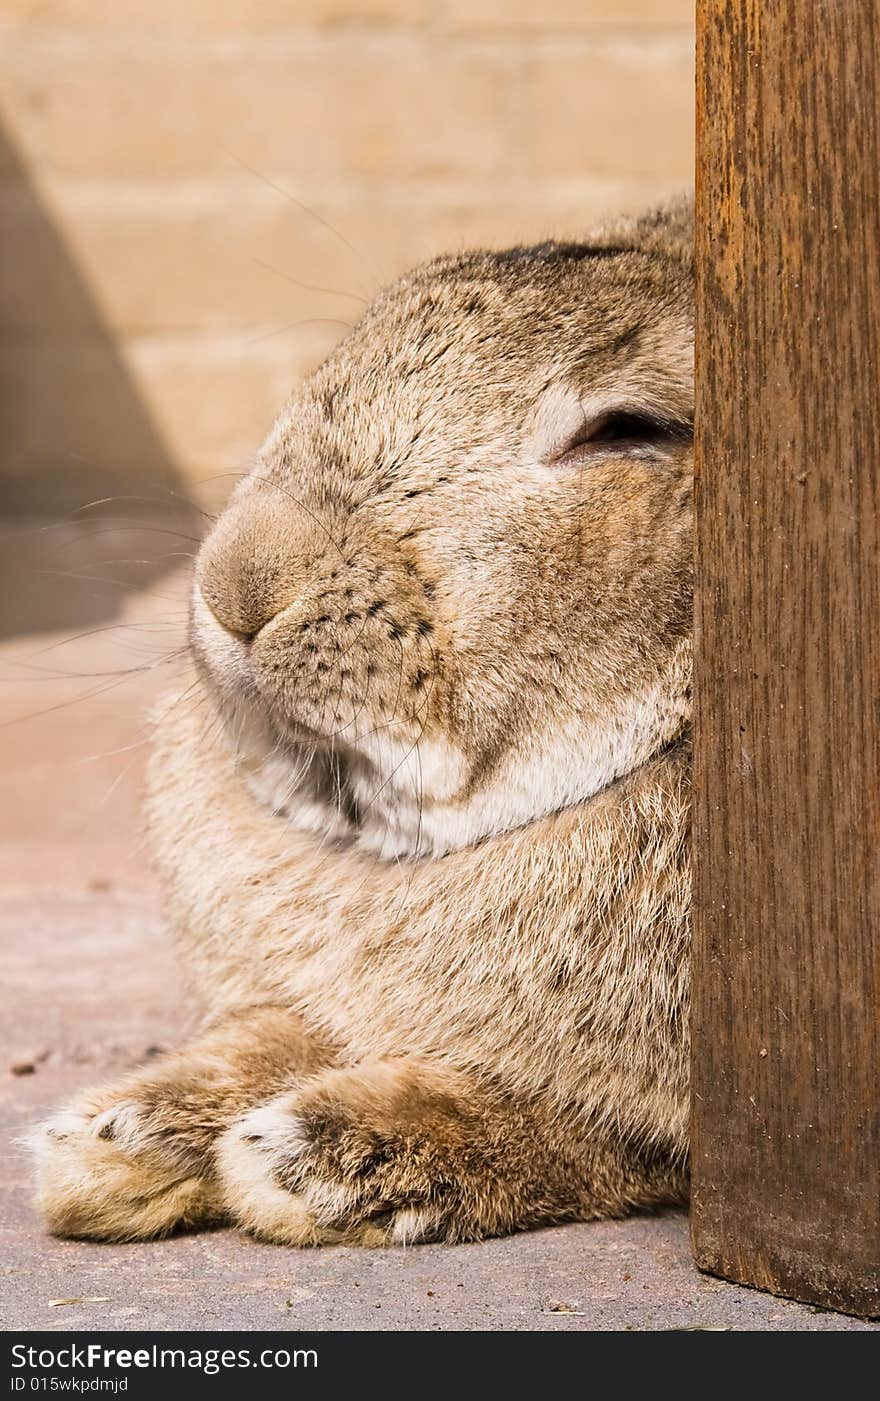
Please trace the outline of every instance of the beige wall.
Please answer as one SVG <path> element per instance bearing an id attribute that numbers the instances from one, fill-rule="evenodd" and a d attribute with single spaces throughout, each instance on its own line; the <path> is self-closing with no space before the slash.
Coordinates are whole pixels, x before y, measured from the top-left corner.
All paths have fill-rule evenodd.
<path id="1" fill-rule="evenodd" d="M 292 383 L 324 355 L 360 306 L 357 300 L 413 261 L 448 247 L 580 234 L 596 216 L 619 207 L 632 208 L 690 183 L 692 162 L 692 3 L 683 0 L 215 0 L 2 0 L 0 7 L 0 213 L 4 238 L 0 273 L 2 453 L 6 503 L 68 505 L 96 486 L 161 478 L 216 497 L 248 459 Z"/>

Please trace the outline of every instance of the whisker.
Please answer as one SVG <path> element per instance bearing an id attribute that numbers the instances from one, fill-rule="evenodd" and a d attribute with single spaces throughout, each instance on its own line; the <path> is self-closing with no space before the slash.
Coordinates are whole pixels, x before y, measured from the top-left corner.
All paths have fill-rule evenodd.
<path id="1" fill-rule="evenodd" d="M 402 917 L 408 900 L 410 896 L 415 878 L 417 863 L 421 854 L 423 801 L 424 794 L 420 751 L 418 739 L 415 746 L 418 778 L 418 816 L 415 846 L 409 866 L 409 872 L 404 884 L 401 900 L 394 917 L 395 921 L 399 921 Z"/>
<path id="2" fill-rule="evenodd" d="M 76 634 L 66 634 L 52 642 L 33 651 L 8 655 L 4 660 L 13 665 L 30 665 L 34 659 L 78 641 L 104 633 L 120 632 L 119 645 L 130 645 L 141 641 L 145 644 L 155 639 L 167 642 L 170 634 L 183 634 L 189 615 L 181 613 L 161 618 L 130 621 L 119 621 L 100 625 Z"/>
<path id="3" fill-rule="evenodd" d="M 0 729 L 4 729 L 17 724 L 22 724 L 105 694 L 121 685 L 133 675 L 140 671 L 154 669 L 150 667 L 133 668 L 121 674 L 115 673 L 106 673 L 117 677 L 104 686 L 100 686 L 58 703 L 0 723 Z M 169 658 L 161 664 L 166 664 L 174 658 Z"/>
<path id="4" fill-rule="evenodd" d="M 431 684 L 425 697 L 424 716 L 419 732 L 413 744 L 396 766 L 386 777 L 375 792 L 363 811 L 368 811 L 401 767 L 407 762 L 415 747 L 417 747 L 424 736 L 428 721 L 430 697 L 433 691 L 436 677 L 432 675 Z M 392 720 L 387 727 L 405 722 Z"/>
<path id="5" fill-rule="evenodd" d="M 72 762 L 77 766 L 100 761 L 143 747 L 149 741 L 149 735 L 145 735 L 132 743 L 109 750 L 94 754 L 81 756 Z"/>
<path id="6" fill-rule="evenodd" d="M 66 636 L 30 654 L 30 659 L 44 655 L 75 642 L 106 633 L 118 631 L 122 629 L 141 630 L 149 630 L 156 627 L 159 631 L 169 628 L 177 628 L 180 624 L 161 622 L 151 623 L 141 623 L 135 622 L 107 624 Z"/>
<path id="7" fill-rule="evenodd" d="M 263 269 L 280 277 L 284 280 L 304 290 L 336 296 L 358 301 L 367 306 L 368 299 L 358 294 L 351 293 L 343 290 L 329 288 L 307 283 L 296 278 L 254 256 L 250 261 Z"/>
<path id="8" fill-rule="evenodd" d="M 225 148 L 229 156 L 242 168 L 284 197 L 308 217 L 324 228 L 344 246 L 349 250 L 356 259 L 366 266 L 364 254 L 358 251 L 343 234 L 321 215 L 296 197 L 289 191 L 250 165 L 228 148 Z"/>
<path id="9" fill-rule="evenodd" d="M 317 316 L 297 320 L 281 327 L 249 339 L 244 343 L 248 346 L 256 345 L 272 338 L 310 324 L 323 324 L 343 326 L 350 330 L 353 329 L 353 324 L 340 318 L 324 317 Z"/>
<path id="10" fill-rule="evenodd" d="M 162 497 L 152 497 L 140 495 L 125 494 L 103 497 L 83 504 L 75 509 L 71 514 L 78 515 L 83 512 L 94 509 L 100 506 L 122 502 L 130 502 L 144 504 L 157 504 L 165 506 L 169 503 Z M 212 522 L 216 520 L 216 516 L 205 510 L 183 493 L 168 488 L 168 495 L 174 497 L 177 502 L 182 502 L 187 511 L 193 510 Z"/>
<path id="11" fill-rule="evenodd" d="M 29 572 L 36 576 L 112 585 L 123 589 L 127 589 L 155 600 L 177 606 L 181 603 L 180 597 L 164 594 L 160 594 L 139 584 L 135 581 L 120 579 L 114 576 L 85 574 L 75 571 L 71 571 L 40 569 L 34 569 Z"/>
<path id="12" fill-rule="evenodd" d="M 130 772 L 135 761 L 135 755 L 132 760 L 121 768 L 101 797 L 96 805 L 99 808 L 106 806 L 113 794 Z M 147 742 L 147 738 L 145 736 L 139 746 Z"/>
<path id="13" fill-rule="evenodd" d="M 35 666 L 28 667 L 27 663 L 19 662 L 18 665 L 35 673 L 32 679 L 36 681 L 57 682 L 78 680 L 89 681 L 111 677 L 118 677 L 122 679 L 157 669 L 158 667 L 170 664 L 188 651 L 188 647 L 182 647 L 149 661 L 129 667 L 95 671 L 74 671 L 52 670 Z"/>
<path id="14" fill-rule="evenodd" d="M 238 470 L 214 474 L 210 476 L 199 477 L 197 481 L 199 485 L 211 484 L 231 478 L 238 480 L 243 479 L 247 474 L 249 469 L 242 469 Z"/>
<path id="15" fill-rule="evenodd" d="M 347 723 L 339 728 L 330 738 L 343 735 L 346 730 L 350 729 L 354 740 L 358 741 L 356 723 L 366 706 L 368 701 L 370 684 L 370 678 L 367 678 L 363 697 L 360 705 Z"/>
<path id="16" fill-rule="evenodd" d="M 106 534 L 118 534 L 133 531 L 140 533 L 173 536 L 198 546 L 202 544 L 201 539 L 169 527 L 146 524 L 131 517 L 120 517 L 116 518 L 101 518 L 101 523 L 88 521 L 83 523 L 91 528 L 88 534 L 77 533 L 73 539 L 60 543 L 57 547 L 59 551 L 71 548 L 85 541 L 90 541 Z M 48 526 L 43 529 L 70 528 L 71 522 L 61 522 L 54 526 Z M 103 525 L 103 520 L 114 520 L 113 524 Z"/>
<path id="17" fill-rule="evenodd" d="M 151 558 L 143 557 L 134 557 L 114 556 L 112 560 L 106 562 L 114 565 L 131 565 L 151 567 L 163 561 L 172 559 L 193 560 L 196 556 L 194 552 L 177 550 L 175 551 L 164 551 Z M 99 568 L 103 565 L 100 559 L 95 566 Z"/>

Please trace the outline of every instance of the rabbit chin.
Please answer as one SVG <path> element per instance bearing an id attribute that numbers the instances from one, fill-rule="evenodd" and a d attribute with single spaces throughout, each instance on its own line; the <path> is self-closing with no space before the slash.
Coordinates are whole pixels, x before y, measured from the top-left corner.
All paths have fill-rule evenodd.
<path id="1" fill-rule="evenodd" d="M 392 860 L 439 857 L 583 803 L 648 760 L 681 733 L 681 714 L 669 711 L 667 691 L 658 687 L 630 700 L 621 712 L 586 731 L 581 720 L 528 752 L 512 752 L 477 790 L 468 783 L 470 767 L 456 747 L 441 739 L 392 738 L 380 731 L 353 746 L 337 741 L 332 747 L 318 738 L 279 727 L 260 704 L 247 699 L 223 708 L 240 772 L 257 801 L 296 828 Z"/>

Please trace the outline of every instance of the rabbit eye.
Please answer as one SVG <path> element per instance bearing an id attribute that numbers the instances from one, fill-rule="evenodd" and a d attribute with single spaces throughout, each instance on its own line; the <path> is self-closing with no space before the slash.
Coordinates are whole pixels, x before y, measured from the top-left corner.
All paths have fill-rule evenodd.
<path id="1" fill-rule="evenodd" d="M 586 440 L 591 443 L 601 443 L 621 441 L 654 441 L 658 434 L 662 434 L 664 426 L 660 423 L 647 417 L 632 413 L 613 413 L 597 424 Z"/>
<path id="2" fill-rule="evenodd" d="M 561 464 L 588 456 L 641 449 L 658 450 L 689 439 L 691 430 L 688 425 L 658 416 L 629 411 L 611 411 L 593 420 L 556 459 Z"/>

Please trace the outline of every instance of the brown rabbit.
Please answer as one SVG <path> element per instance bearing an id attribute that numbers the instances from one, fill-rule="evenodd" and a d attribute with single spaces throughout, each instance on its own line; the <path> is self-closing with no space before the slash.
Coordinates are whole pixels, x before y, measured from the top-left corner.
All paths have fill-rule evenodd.
<path id="1" fill-rule="evenodd" d="M 189 1046 L 119 1083 L 90 1093 L 45 1125 L 38 1142 L 39 1202 L 54 1232 L 123 1240 L 226 1220 L 284 1244 L 462 1241 L 547 1223 L 612 1215 L 685 1195 L 688 1139 L 688 988 L 692 349 L 691 205 L 684 204 L 600 231 L 591 241 L 440 258 L 388 288 L 287 408 L 199 554 L 192 606 L 193 681 L 157 725 L 147 808 L 157 861 L 205 1028 Z"/>

